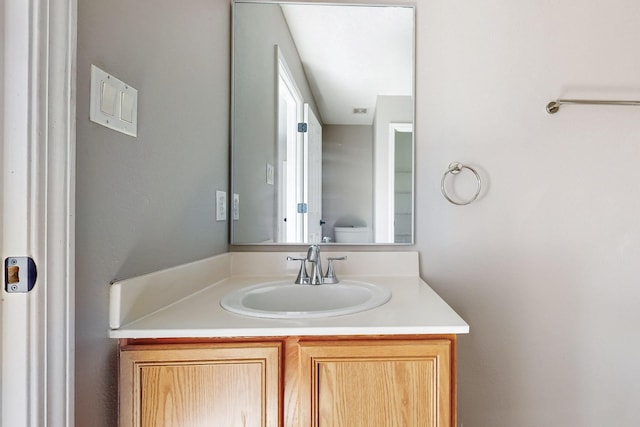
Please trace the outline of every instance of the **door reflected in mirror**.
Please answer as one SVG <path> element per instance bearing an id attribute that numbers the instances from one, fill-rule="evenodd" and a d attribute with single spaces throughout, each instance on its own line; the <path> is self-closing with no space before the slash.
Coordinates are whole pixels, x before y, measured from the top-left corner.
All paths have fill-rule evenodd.
<path id="1" fill-rule="evenodd" d="M 355 244 L 409 244 L 413 243 L 414 145 L 414 7 L 286 3 L 234 2 L 232 112 L 232 183 L 233 201 L 232 244 L 297 244 L 325 242 Z"/>

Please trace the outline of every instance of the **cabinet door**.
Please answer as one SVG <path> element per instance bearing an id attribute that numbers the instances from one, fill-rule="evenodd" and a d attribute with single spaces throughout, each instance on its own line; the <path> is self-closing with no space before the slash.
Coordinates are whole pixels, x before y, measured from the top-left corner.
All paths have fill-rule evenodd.
<path id="1" fill-rule="evenodd" d="M 281 343 L 248 343 L 244 344 L 216 344 L 132 346 L 121 351 L 120 366 L 120 426 L 152 427 L 171 426 L 221 426 L 256 426 L 275 427 L 279 425 L 280 367 Z"/>
<path id="2" fill-rule="evenodd" d="M 311 342 L 300 343 L 299 357 L 301 381 L 299 385 L 300 401 L 300 425 L 308 426 L 375 427 L 451 427 L 453 422 L 451 397 L 453 388 L 451 369 L 451 342 L 446 340 L 391 341 Z"/>

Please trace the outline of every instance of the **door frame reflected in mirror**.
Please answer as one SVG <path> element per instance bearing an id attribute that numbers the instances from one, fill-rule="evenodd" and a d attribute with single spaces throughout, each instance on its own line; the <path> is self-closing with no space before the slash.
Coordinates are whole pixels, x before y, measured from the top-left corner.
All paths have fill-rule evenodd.
<path id="1" fill-rule="evenodd" d="M 280 172 L 278 176 L 278 209 L 275 232 L 278 237 L 278 242 L 285 243 L 303 242 L 304 225 L 296 209 L 298 201 L 302 199 L 304 194 L 303 185 L 303 167 L 302 136 L 296 129 L 298 123 L 303 122 L 303 99 L 280 48 L 276 44 L 275 48 L 277 57 L 278 77 L 278 111 L 277 115 L 278 125 L 278 164 Z"/>

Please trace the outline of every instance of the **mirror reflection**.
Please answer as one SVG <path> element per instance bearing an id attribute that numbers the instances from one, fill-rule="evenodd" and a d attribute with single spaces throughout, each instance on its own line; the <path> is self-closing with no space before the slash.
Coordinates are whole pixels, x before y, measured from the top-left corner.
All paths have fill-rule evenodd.
<path id="1" fill-rule="evenodd" d="M 413 151 L 414 11 L 413 7 L 381 6 L 236 2 L 234 6 L 232 112 L 232 187 L 231 212 L 233 244 L 292 244 L 326 242 L 356 244 L 413 243 Z"/>

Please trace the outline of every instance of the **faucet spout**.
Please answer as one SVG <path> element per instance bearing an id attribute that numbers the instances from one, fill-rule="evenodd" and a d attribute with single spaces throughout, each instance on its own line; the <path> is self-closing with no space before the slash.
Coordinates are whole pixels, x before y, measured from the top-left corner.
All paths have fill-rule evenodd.
<path id="1" fill-rule="evenodd" d="M 314 285 L 318 285 L 323 283 L 323 275 L 321 262 L 320 251 L 320 245 L 311 245 L 308 250 L 307 255 L 307 261 L 311 264 L 312 268 L 310 278 L 310 284 Z"/>

